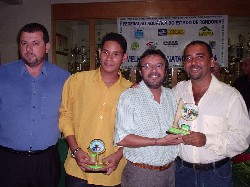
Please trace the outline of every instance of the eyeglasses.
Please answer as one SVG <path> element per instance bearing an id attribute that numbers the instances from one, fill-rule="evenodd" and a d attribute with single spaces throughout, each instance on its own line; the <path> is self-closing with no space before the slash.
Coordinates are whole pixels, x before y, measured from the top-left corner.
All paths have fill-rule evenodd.
<path id="1" fill-rule="evenodd" d="M 162 70 L 164 68 L 164 64 L 157 64 L 155 65 L 151 64 L 144 64 L 146 65 L 142 65 L 141 67 L 146 70 L 153 70 L 151 69 Z"/>

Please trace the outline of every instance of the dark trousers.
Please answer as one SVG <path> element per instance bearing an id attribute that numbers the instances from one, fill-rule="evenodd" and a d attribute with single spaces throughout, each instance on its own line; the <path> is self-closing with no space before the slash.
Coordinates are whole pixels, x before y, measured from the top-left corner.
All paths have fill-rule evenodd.
<path id="1" fill-rule="evenodd" d="M 222 166 L 218 168 L 215 168 L 207 170 L 198 170 L 184 166 L 181 161 L 176 160 L 176 165 L 176 177 L 175 175 L 176 181 L 175 186 L 178 187 L 227 187 L 231 187 L 233 186 L 232 179 L 232 167 L 230 162 L 229 162 Z"/>
<path id="2" fill-rule="evenodd" d="M 46 151 L 32 155 L 23 154 L 18 154 L 14 152 L 9 151 L 0 147 L 0 186 L 3 187 L 57 187 L 60 177 L 60 170 L 61 168 L 60 163 L 60 159 L 58 151 L 57 146 L 53 146 L 53 147 Z"/>
<path id="3" fill-rule="evenodd" d="M 100 185 L 88 184 L 88 182 L 86 180 L 82 179 L 66 174 L 65 181 L 65 187 L 104 187 L 104 186 Z M 119 187 L 122 185 L 117 185 L 115 186 L 111 186 L 114 187 Z M 106 185 L 105 187 L 108 187 Z"/>

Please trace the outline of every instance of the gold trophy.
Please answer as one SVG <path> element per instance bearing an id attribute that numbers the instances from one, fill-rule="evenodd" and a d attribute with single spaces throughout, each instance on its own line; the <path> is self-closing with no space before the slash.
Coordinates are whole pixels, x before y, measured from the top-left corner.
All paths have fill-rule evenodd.
<path id="1" fill-rule="evenodd" d="M 186 135 L 190 133 L 190 126 L 186 124 L 182 124 L 180 129 L 178 124 L 180 119 L 182 118 L 187 121 L 191 121 L 195 120 L 198 115 L 198 108 L 197 106 L 193 104 L 185 103 L 184 102 L 182 98 L 180 98 L 179 102 L 175 116 L 173 124 L 167 131 L 167 133 L 174 134 L 181 134 Z"/>
<path id="2" fill-rule="evenodd" d="M 90 142 L 90 146 L 88 148 L 89 155 L 91 159 L 91 161 L 95 163 L 94 165 L 88 165 L 88 167 L 92 169 L 96 172 L 107 172 L 105 171 L 100 171 L 98 170 L 104 167 L 104 165 L 103 160 L 104 156 L 106 149 L 105 151 L 105 146 L 104 142 L 100 139 L 95 139 Z"/>

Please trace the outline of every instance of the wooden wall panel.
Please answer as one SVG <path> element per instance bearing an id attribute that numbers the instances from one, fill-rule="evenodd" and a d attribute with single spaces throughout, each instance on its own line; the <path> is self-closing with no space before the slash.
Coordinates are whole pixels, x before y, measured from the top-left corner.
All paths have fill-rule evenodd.
<path id="1" fill-rule="evenodd" d="M 115 19 L 118 17 L 130 17 L 153 16 L 181 16 L 204 15 L 222 15 L 226 14 L 232 16 L 250 16 L 250 0 L 244 0 L 239 1 L 231 0 L 200 0 L 165 1 L 156 1 L 148 2 L 150 1 L 140 2 L 132 2 L 98 3 L 69 4 L 52 4 L 52 20 L 72 20 L 95 19 Z"/>

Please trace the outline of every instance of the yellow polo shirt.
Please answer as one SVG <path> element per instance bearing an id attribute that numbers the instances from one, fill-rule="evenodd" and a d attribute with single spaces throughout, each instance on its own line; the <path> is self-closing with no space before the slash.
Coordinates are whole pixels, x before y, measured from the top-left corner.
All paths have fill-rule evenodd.
<path id="1" fill-rule="evenodd" d="M 60 109 L 59 127 L 65 137 L 71 135 L 75 135 L 79 147 L 86 152 L 92 139 L 101 139 L 104 141 L 106 150 L 105 155 L 106 156 L 113 154 L 118 148 L 113 145 L 114 130 L 114 126 L 117 102 L 121 93 L 126 89 L 130 87 L 132 83 L 121 77 L 121 74 L 118 81 L 110 87 L 106 87 L 102 80 L 100 72 L 100 67 L 96 70 L 77 73 L 69 77 L 64 86 L 62 96 L 62 101 Z M 113 186 L 121 183 L 121 174 L 125 164 L 125 158 L 121 160 L 117 169 L 108 176 L 101 173 L 86 173 L 81 170 L 74 159 L 70 157 L 70 149 L 65 162 L 65 169 L 67 174 L 86 180 L 91 184 L 107 186 Z"/>

